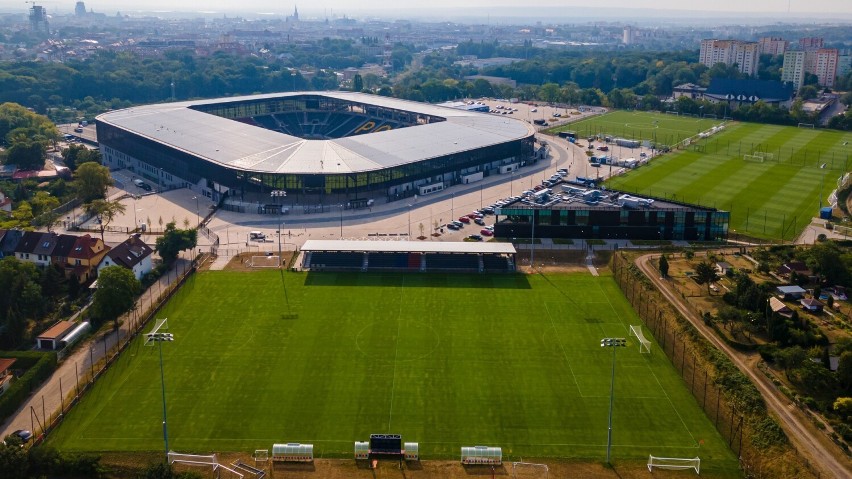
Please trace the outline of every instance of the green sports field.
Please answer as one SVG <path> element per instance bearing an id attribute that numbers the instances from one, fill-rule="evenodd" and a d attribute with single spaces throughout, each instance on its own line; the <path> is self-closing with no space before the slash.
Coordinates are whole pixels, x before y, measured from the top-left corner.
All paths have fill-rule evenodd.
<path id="1" fill-rule="evenodd" d="M 582 274 L 542 275 L 431 275 L 300 273 L 264 271 L 254 273 L 210 272 L 197 274 L 162 311 L 176 340 L 163 344 L 171 448 L 178 451 L 249 451 L 279 442 L 314 443 L 317 457 L 351 457 L 353 441 L 368 439 L 370 433 L 400 433 L 406 441 L 417 441 L 424 458 L 454 458 L 462 445 L 501 445 L 505 457 L 575 457 L 604 460 L 612 351 L 599 347 L 601 337 L 628 336 L 628 325 L 640 323 L 611 277 Z M 702 458 L 702 471 L 736 474 L 737 462 L 655 343 L 651 354 L 641 354 L 634 339 L 617 353 L 613 458 L 641 460 L 649 455 Z M 135 342 L 50 437 L 50 443 L 64 451 L 108 450 L 125 451 L 162 449 L 159 350 Z"/>
<path id="2" fill-rule="evenodd" d="M 758 238 L 793 240 L 818 213 L 820 202 L 824 206 L 839 177 L 852 165 L 848 160 L 852 149 L 852 133 L 748 123 L 728 123 L 723 131 L 700 141 L 683 150 L 671 152 L 651 161 L 648 165 L 609 180 L 606 184 L 611 188 L 705 205 L 731 211 L 730 230 Z"/>
<path id="3" fill-rule="evenodd" d="M 566 131 L 575 131 L 581 139 L 592 135 L 609 136 L 639 140 L 652 141 L 662 145 L 674 145 L 701 132 L 705 131 L 722 122 L 714 119 L 700 119 L 692 117 L 646 112 L 615 111 L 603 115 L 591 117 L 583 120 L 558 127 L 552 130 L 553 132 Z"/>

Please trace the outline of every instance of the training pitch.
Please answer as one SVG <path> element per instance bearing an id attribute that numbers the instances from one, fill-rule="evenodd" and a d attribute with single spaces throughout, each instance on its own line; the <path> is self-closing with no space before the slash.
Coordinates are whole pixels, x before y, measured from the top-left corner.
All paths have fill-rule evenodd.
<path id="1" fill-rule="evenodd" d="M 196 274 L 162 311 L 175 341 L 162 344 L 170 447 L 177 451 L 249 451 L 283 442 L 313 443 L 317 457 L 352 457 L 353 441 L 368 439 L 371 433 L 400 433 L 406 441 L 418 442 L 425 459 L 455 458 L 461 446 L 486 445 L 503 447 L 504 461 L 524 457 L 573 457 L 602 462 L 605 454 L 612 350 L 599 346 L 603 337 L 628 337 L 629 324 L 641 324 L 611 277 L 576 274 L 487 276 L 483 275 L 286 273 L 267 270 L 249 273 L 211 272 Z M 617 353 L 613 429 L 614 459 L 644 460 L 647 456 L 702 457 L 701 471 L 736 472 L 737 461 L 685 387 L 676 371 L 654 342 L 651 354 L 640 354 L 635 337 Z M 137 339 L 72 411 L 49 441 L 62 451 L 155 451 L 163 449 L 159 351 Z"/>
<path id="2" fill-rule="evenodd" d="M 819 206 L 827 206 L 827 198 L 836 185 L 837 180 L 851 164 L 848 160 L 852 133 L 749 123 L 728 123 L 724 130 L 685 148 L 652 160 L 648 165 L 609 180 L 606 184 L 612 188 L 694 203 L 731 211 L 730 230 L 758 238 L 792 240 L 818 215 Z"/>
<path id="3" fill-rule="evenodd" d="M 667 114 L 644 112 L 615 111 L 603 115 L 591 117 L 587 119 L 561 126 L 550 130 L 553 133 L 561 131 L 575 131 L 579 138 L 586 138 L 593 135 L 602 137 L 607 136 L 652 142 L 660 146 L 667 145 L 672 147 L 686 139 L 692 137 L 721 123 L 721 120 L 705 119 Z"/>

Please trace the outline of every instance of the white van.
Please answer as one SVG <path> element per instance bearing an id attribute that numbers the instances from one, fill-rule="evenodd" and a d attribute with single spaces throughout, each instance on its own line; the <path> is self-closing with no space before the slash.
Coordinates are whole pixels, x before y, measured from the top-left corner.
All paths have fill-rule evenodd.
<path id="1" fill-rule="evenodd" d="M 260 241 L 265 241 L 265 235 L 263 232 L 259 231 L 251 231 L 249 234 L 250 239 Z"/>

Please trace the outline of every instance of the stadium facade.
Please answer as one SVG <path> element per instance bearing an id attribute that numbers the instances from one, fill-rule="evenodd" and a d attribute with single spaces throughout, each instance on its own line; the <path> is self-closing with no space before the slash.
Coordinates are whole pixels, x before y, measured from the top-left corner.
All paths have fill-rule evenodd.
<path id="1" fill-rule="evenodd" d="M 296 203 L 308 196 L 321 203 L 384 196 L 393 199 L 438 191 L 454 184 L 473 182 L 490 175 L 507 173 L 535 161 L 534 130 L 528 123 L 515 119 L 366 94 L 342 92 L 294 92 L 150 105 L 109 112 L 97 117 L 97 133 L 105 163 L 112 169 L 126 169 L 162 188 L 189 187 L 216 201 L 226 195 L 255 200 L 269 197 L 272 191 L 286 190 L 289 201 Z"/>

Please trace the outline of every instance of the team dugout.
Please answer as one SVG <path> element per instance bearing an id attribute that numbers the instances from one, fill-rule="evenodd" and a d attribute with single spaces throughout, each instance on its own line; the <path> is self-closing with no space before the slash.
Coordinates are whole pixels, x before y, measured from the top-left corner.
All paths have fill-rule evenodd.
<path id="1" fill-rule="evenodd" d="M 301 249 L 302 253 L 301 267 L 305 270 L 314 271 L 406 271 L 415 272 L 438 271 L 488 272 L 515 272 L 516 257 L 517 253 L 513 245 L 508 243 L 449 242 L 379 241 L 342 240 L 308 240 Z"/>

